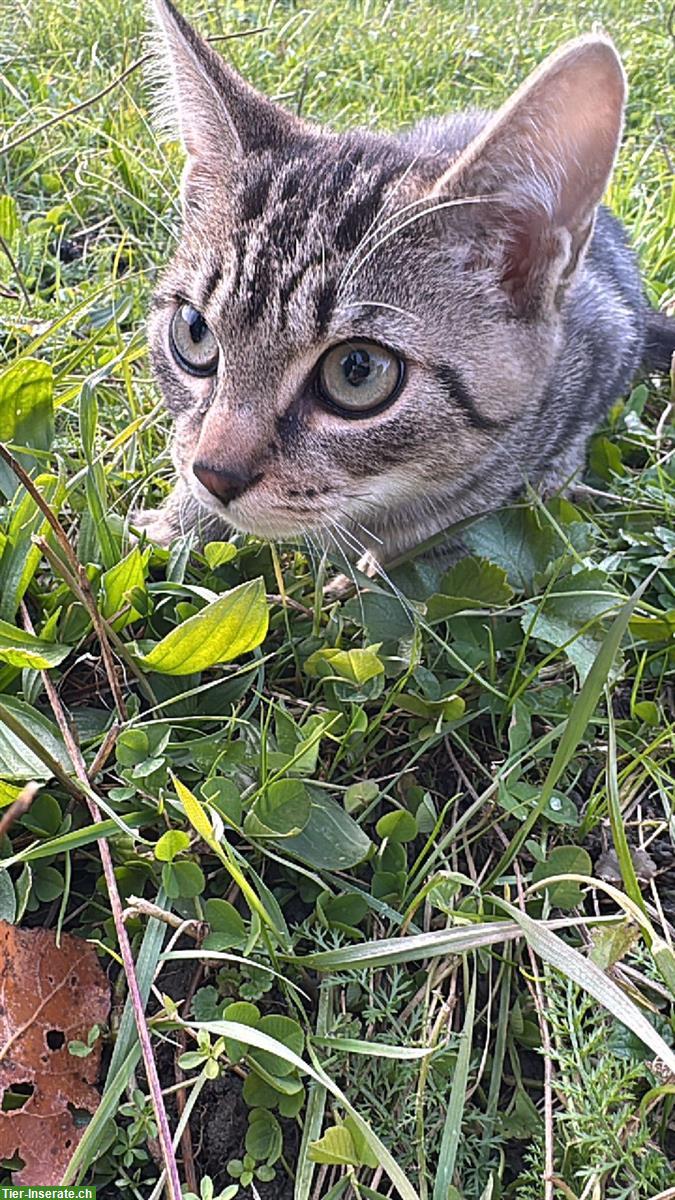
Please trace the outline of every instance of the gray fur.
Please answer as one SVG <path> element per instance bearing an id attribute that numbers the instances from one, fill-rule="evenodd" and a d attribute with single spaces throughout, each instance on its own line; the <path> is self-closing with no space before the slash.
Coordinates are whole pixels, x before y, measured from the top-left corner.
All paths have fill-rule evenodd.
<path id="1" fill-rule="evenodd" d="M 597 204 L 610 174 L 621 127 L 624 75 L 606 39 L 581 39 L 545 65 L 496 118 L 477 112 L 425 123 L 398 137 L 361 131 L 341 135 L 307 125 L 258 96 L 192 31 L 167 0 L 155 0 L 188 159 L 183 188 L 183 236 L 153 300 L 149 331 L 154 369 L 175 422 L 174 455 L 179 481 L 167 506 L 136 521 L 162 543 L 189 526 L 220 522 L 273 539 L 308 534 L 369 551 L 384 562 L 456 521 L 511 500 L 527 482 L 547 490 L 563 488 L 581 469 L 587 440 L 616 398 L 628 388 L 644 356 L 648 313 L 635 260 L 618 221 Z M 357 336 L 393 348 L 408 363 L 405 387 L 390 407 L 369 419 L 345 420 L 318 405 L 311 380 L 317 362 L 326 347 Z M 168 349 L 167 328 L 176 306 L 186 300 L 201 312 L 220 344 L 220 369 L 214 379 L 196 379 L 179 370 Z M 249 473 L 256 483 L 225 507 L 204 489 L 191 469 L 198 459 L 218 469 Z M 590 120 L 572 128 L 564 88 L 589 87 L 585 72 L 596 87 Z M 662 326 L 658 353 L 675 335 Z M 208 108 L 208 123 L 199 124 L 200 105 Z M 226 120 L 212 100 L 219 94 Z"/>

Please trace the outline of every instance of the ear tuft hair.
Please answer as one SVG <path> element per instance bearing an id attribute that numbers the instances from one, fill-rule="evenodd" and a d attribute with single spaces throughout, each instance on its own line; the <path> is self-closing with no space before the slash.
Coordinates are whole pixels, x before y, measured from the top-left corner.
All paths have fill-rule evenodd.
<path id="1" fill-rule="evenodd" d="M 155 77 L 159 84 L 159 100 L 155 107 L 159 126 L 177 132 L 188 155 L 182 186 L 184 202 L 197 200 L 207 191 L 212 199 L 214 185 L 229 185 L 236 174 L 238 162 L 244 154 L 258 152 L 267 148 L 278 148 L 290 138 L 307 128 L 304 123 L 259 94 L 243 80 L 191 26 L 170 0 L 151 0 L 150 8 L 155 30 Z"/>
<path id="2" fill-rule="evenodd" d="M 499 274 L 517 309 L 525 313 L 558 302 L 573 278 L 591 234 L 595 212 L 611 176 L 621 136 L 626 92 L 625 76 L 618 54 L 609 38 L 593 34 L 572 41 L 545 60 L 496 114 L 437 182 L 432 192 L 436 195 L 482 195 L 488 201 L 477 210 L 488 255 L 500 254 Z"/>

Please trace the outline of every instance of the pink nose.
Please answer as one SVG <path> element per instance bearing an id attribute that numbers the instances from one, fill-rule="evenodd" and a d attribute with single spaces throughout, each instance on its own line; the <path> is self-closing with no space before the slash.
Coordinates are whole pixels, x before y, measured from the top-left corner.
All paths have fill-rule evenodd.
<path id="1" fill-rule="evenodd" d="M 241 471 L 231 468 L 225 469 L 212 467 L 198 461 L 193 466 L 193 472 L 205 488 L 224 505 L 227 505 L 237 498 L 249 487 L 260 479 L 260 475 L 249 475 Z"/>

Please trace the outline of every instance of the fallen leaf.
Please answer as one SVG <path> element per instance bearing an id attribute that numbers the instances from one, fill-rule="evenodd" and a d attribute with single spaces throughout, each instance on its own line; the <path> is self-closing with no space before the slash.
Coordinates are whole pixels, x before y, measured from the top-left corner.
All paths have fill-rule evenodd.
<path id="1" fill-rule="evenodd" d="M 622 883 L 622 874 L 618 858 L 615 849 L 611 849 L 601 855 L 595 865 L 595 872 L 600 879 L 612 883 Z M 636 876 L 640 883 L 647 883 L 656 876 L 656 864 L 646 851 L 638 847 L 631 847 L 630 852 L 632 861 Z"/>
<path id="2" fill-rule="evenodd" d="M 24 929 L 0 921 L 0 1097 L 0 1159 L 19 1156 L 25 1165 L 13 1176 L 16 1184 L 56 1185 L 61 1181 L 67 1164 L 85 1129 L 76 1120 L 79 1109 L 93 1115 L 101 1098 L 93 1085 L 98 1077 L 101 1048 L 98 1040 L 87 1057 L 75 1057 L 68 1051 L 70 1041 L 86 1042 L 92 1026 L 106 1024 L 110 1006 L 110 987 L 92 946 L 64 933 L 58 947 L 52 930 Z"/>

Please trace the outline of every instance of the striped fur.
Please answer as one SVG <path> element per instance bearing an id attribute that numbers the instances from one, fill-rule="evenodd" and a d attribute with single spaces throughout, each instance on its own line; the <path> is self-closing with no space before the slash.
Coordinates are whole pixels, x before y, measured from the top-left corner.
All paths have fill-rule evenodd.
<path id="1" fill-rule="evenodd" d="M 598 202 L 609 179 L 622 127 L 624 76 L 613 46 L 601 36 L 577 40 L 547 61 L 498 114 L 465 113 L 441 122 L 428 122 L 399 137 L 360 131 L 339 135 L 299 120 L 253 92 L 195 33 L 167 0 L 155 0 L 187 161 L 183 184 L 184 217 L 181 241 L 154 297 L 148 329 L 154 368 L 175 423 L 174 455 L 179 481 L 167 507 L 140 517 L 150 536 L 165 542 L 183 528 L 223 523 L 270 538 L 335 536 L 387 560 L 453 522 L 508 501 L 528 482 L 546 489 L 564 487 L 582 467 L 587 439 L 615 399 L 628 387 L 643 358 L 648 314 L 635 261 L 620 225 Z M 358 336 L 394 349 L 406 363 L 405 387 L 393 403 L 375 416 L 348 421 L 317 403 L 312 380 L 317 362 L 327 347 Z M 195 379 L 176 366 L 168 347 L 168 325 L 178 305 L 187 301 L 201 312 L 221 347 L 218 375 Z M 195 461 L 249 475 L 256 482 L 226 506 L 212 496 L 193 474 Z"/>

